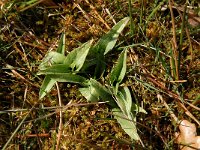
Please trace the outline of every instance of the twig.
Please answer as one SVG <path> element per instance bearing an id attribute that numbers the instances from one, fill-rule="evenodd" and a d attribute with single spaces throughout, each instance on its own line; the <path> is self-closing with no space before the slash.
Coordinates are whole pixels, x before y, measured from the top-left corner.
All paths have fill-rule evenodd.
<path id="1" fill-rule="evenodd" d="M 62 111 L 64 111 L 70 107 L 71 107 L 75 106 L 74 107 L 86 106 L 95 105 L 104 104 L 107 102 L 95 102 L 93 103 L 86 103 L 80 104 L 74 103 L 76 104 L 69 104 L 65 106 L 59 107 L 61 106 L 49 107 L 35 108 L 32 109 L 34 110 L 49 110 L 62 109 Z M 0 115 L 2 113 L 9 113 L 14 112 L 12 113 L 17 112 L 28 111 L 31 109 L 12 109 L 10 110 L 4 110 L 0 111 Z M 56 112 L 53 112 L 54 115 Z M 48 116 L 44 116 L 42 117 L 46 117 Z"/>
<path id="2" fill-rule="evenodd" d="M 6 64 L 6 67 L 11 70 L 11 71 L 14 75 L 15 77 L 19 78 L 33 86 L 38 88 L 39 87 L 28 80 L 24 78 L 26 77 L 24 77 L 15 70 L 14 71 L 14 67 L 8 64 Z"/>
<path id="3" fill-rule="evenodd" d="M 161 101 L 164 105 L 168 111 L 170 115 L 170 116 L 177 125 L 179 122 L 178 118 L 176 116 L 170 108 L 163 98 L 160 94 L 157 94 L 157 97 L 160 101 L 161 99 Z"/>
<path id="4" fill-rule="evenodd" d="M 56 150 L 59 150 L 60 141 L 62 132 L 63 125 L 62 118 L 62 111 L 60 108 L 60 116 L 59 117 L 60 119 L 58 131 L 57 140 Z M 61 98 L 59 87 L 57 82 L 56 81 L 56 86 L 58 94 L 58 96 L 59 106 L 62 107 L 62 103 Z"/>
<path id="5" fill-rule="evenodd" d="M 36 45 L 35 45 L 31 43 L 29 43 L 25 41 L 23 41 L 23 44 L 25 44 L 34 48 L 37 48 L 42 51 L 45 50 L 46 50 L 48 49 L 42 46 Z"/>
<path id="6" fill-rule="evenodd" d="M 171 0 L 169 0 L 169 7 L 171 15 L 172 24 L 172 28 L 173 36 L 172 41 L 173 55 L 175 63 L 176 74 L 174 75 L 176 80 L 179 80 L 179 76 L 178 63 L 177 59 L 178 57 L 177 50 L 178 48 L 176 38 L 176 34 L 175 23 L 174 14 L 173 13 Z"/>
<path id="7" fill-rule="evenodd" d="M 15 49 L 20 55 L 23 61 L 26 63 L 28 62 L 28 60 L 25 54 L 18 48 L 16 44 L 13 45 L 13 46 Z"/>
<path id="8" fill-rule="evenodd" d="M 37 43 L 45 46 L 50 47 L 52 44 L 50 44 L 36 37 L 31 31 L 28 31 L 27 36 L 30 36 L 30 38 L 33 38 L 33 40 L 36 40 Z M 26 41 L 26 38 L 23 39 Z M 31 40 L 32 40 L 32 39 Z"/>
<path id="9" fill-rule="evenodd" d="M 88 16 L 85 11 L 81 8 L 79 4 L 75 3 L 74 3 L 77 8 L 81 11 L 83 15 L 88 21 L 89 22 L 91 22 L 90 18 Z"/>
<path id="10" fill-rule="evenodd" d="M 26 62 L 27 66 L 29 69 L 30 70 L 31 66 L 30 68 L 30 64 L 28 60 L 27 56 L 25 52 L 25 50 L 22 44 L 20 43 L 22 42 L 18 42 L 23 52 L 23 55 L 25 59 L 25 64 Z"/>
<path id="11" fill-rule="evenodd" d="M 27 84 L 24 92 L 24 98 L 22 106 L 23 109 L 26 99 L 27 99 L 28 86 Z"/>
<path id="12" fill-rule="evenodd" d="M 48 133 L 43 133 L 39 134 L 29 134 L 24 136 L 20 136 L 20 135 L 16 137 L 19 138 L 24 138 L 24 137 L 28 138 L 37 137 L 50 137 L 50 134 Z"/>
<path id="13" fill-rule="evenodd" d="M 196 106 L 193 104 L 187 102 L 186 104 L 189 105 L 187 108 L 189 111 L 192 107 L 193 108 L 197 110 L 200 111 L 200 108 Z"/>
<path id="14" fill-rule="evenodd" d="M 109 9 L 106 8 L 105 10 L 112 20 L 114 24 L 117 24 L 113 16 L 110 12 Z"/>

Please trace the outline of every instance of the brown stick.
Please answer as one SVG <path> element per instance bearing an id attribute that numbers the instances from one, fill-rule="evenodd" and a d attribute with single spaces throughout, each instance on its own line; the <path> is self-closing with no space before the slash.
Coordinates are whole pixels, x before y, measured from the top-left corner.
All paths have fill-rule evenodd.
<path id="1" fill-rule="evenodd" d="M 177 61 L 178 57 L 178 53 L 177 49 L 178 49 L 176 38 L 176 32 L 175 23 L 174 14 L 173 13 L 171 0 L 169 0 L 169 6 L 171 17 L 172 24 L 172 28 L 173 36 L 172 41 L 173 55 L 175 62 L 176 72 L 175 79 L 178 80 L 179 80 L 179 76 L 178 63 L 178 59 Z"/>
<path id="2" fill-rule="evenodd" d="M 57 140 L 56 150 L 59 150 L 60 143 L 63 126 L 62 117 L 62 111 L 60 108 L 59 113 L 60 111 L 59 116 L 60 114 L 59 119 L 60 117 L 59 127 L 58 131 Z M 62 107 L 62 105 L 60 91 L 59 87 L 57 82 L 56 81 L 56 85 L 58 93 L 59 106 Z"/>

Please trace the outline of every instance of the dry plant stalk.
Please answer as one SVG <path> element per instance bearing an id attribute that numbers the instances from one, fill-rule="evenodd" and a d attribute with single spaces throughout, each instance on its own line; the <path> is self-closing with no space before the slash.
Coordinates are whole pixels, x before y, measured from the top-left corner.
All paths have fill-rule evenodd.
<path id="1" fill-rule="evenodd" d="M 172 4 L 171 0 L 169 0 L 169 7 L 171 16 L 172 28 L 173 35 L 172 42 L 172 46 L 173 52 L 172 50 L 174 59 L 175 67 L 175 75 L 173 72 L 172 76 L 175 77 L 175 80 L 179 80 L 179 73 L 178 66 L 178 62 L 177 58 L 178 60 L 178 54 L 179 56 L 178 51 L 178 47 L 176 38 L 176 34 L 175 21 L 174 14 L 172 8 Z M 172 64 L 171 68 L 173 66 Z"/>
<path id="2" fill-rule="evenodd" d="M 60 142 L 63 129 L 63 123 L 62 118 L 63 120 L 62 115 L 62 111 L 63 110 L 59 109 L 59 113 L 60 111 L 59 116 L 60 119 L 59 122 L 60 120 L 58 130 L 57 141 L 56 150 L 59 150 L 60 146 L 59 148 L 60 144 Z M 60 90 L 57 82 L 56 81 L 56 86 L 58 93 L 58 98 L 59 106 L 62 107 L 62 102 L 60 92 Z"/>

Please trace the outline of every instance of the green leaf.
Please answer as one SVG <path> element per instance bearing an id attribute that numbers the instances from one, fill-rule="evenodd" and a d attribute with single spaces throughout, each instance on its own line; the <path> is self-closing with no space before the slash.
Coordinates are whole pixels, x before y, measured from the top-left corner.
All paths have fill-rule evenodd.
<path id="1" fill-rule="evenodd" d="M 140 107 L 136 104 L 133 103 L 132 107 L 131 108 L 132 113 L 133 111 L 138 113 L 139 112 L 146 114 L 147 114 L 146 110 L 145 110 L 141 107 Z"/>
<path id="2" fill-rule="evenodd" d="M 130 118 L 131 118 L 132 108 L 132 98 L 129 90 L 128 87 L 124 87 L 117 93 L 116 97 L 116 101 L 119 107 L 124 114 Z"/>
<path id="3" fill-rule="evenodd" d="M 95 70 L 95 76 L 97 79 L 101 77 L 105 70 L 106 63 L 105 60 L 104 55 L 105 55 L 114 48 L 115 45 L 117 41 L 117 39 L 128 22 L 129 21 L 129 17 L 126 17 L 120 21 L 114 26 L 113 27 L 108 33 L 101 38 L 100 39 L 96 44 L 96 45 L 92 47 L 90 53 L 90 57 L 95 58 L 93 57 L 97 58 L 94 60 L 96 65 Z"/>
<path id="4" fill-rule="evenodd" d="M 123 89 L 121 91 L 124 97 L 125 101 L 126 110 L 127 114 L 130 114 L 132 111 L 132 106 L 133 102 L 132 104 L 132 99 L 130 91 L 128 88 L 129 87 L 123 87 Z"/>
<path id="5" fill-rule="evenodd" d="M 136 117 L 136 113 L 132 113 L 132 111 L 143 112 L 145 113 L 146 111 L 140 107 L 133 103 L 132 104 L 132 99 L 131 94 L 128 88 L 129 87 L 122 87 L 124 88 L 120 89 L 115 97 L 116 102 L 118 106 L 118 108 L 116 108 L 112 109 L 114 115 L 118 122 L 126 133 L 133 139 L 136 140 L 140 140 L 139 136 L 137 133 L 136 124 L 135 126 Z"/>
<path id="6" fill-rule="evenodd" d="M 113 69 L 112 69 L 110 77 L 110 81 L 111 85 L 115 88 L 115 94 L 117 93 L 119 84 L 120 84 L 124 77 L 126 72 L 126 63 L 127 55 L 126 48 L 123 52 L 122 50 L 122 53 L 121 53 L 117 63 Z"/>
<path id="7" fill-rule="evenodd" d="M 88 82 L 87 79 L 79 75 L 74 74 L 70 73 L 56 73 L 54 74 L 50 74 L 48 75 L 51 79 L 56 81 L 59 82 L 65 82 L 76 83 L 86 86 L 88 86 Z"/>
<path id="8" fill-rule="evenodd" d="M 57 51 L 59 53 L 65 55 L 65 36 L 66 38 L 64 31 L 61 36 L 60 40 Z"/>
<path id="9" fill-rule="evenodd" d="M 118 122 L 121 126 L 124 131 L 132 138 L 130 139 L 136 140 L 140 140 L 140 138 L 137 132 L 137 129 L 134 121 L 136 120 L 135 118 L 133 119 L 128 118 L 119 108 L 116 108 L 112 109 L 112 110 L 114 117 Z"/>
<path id="10" fill-rule="evenodd" d="M 90 79 L 91 86 L 95 89 L 96 93 L 101 97 L 103 101 L 108 101 L 108 103 L 112 108 L 117 107 L 117 106 L 111 92 L 110 93 L 109 89 L 106 88 L 100 84 L 100 83 L 93 79 Z"/>
<path id="11" fill-rule="evenodd" d="M 39 99 L 42 99 L 52 88 L 56 82 L 55 80 L 51 79 L 51 78 L 48 74 L 44 79 L 39 92 Z"/>
<path id="12" fill-rule="evenodd" d="M 79 47 L 70 52 L 66 57 L 64 61 L 64 65 L 65 64 L 71 68 L 73 72 L 74 71 L 79 71 L 82 67 L 85 61 L 87 55 L 90 49 L 91 45 L 93 41 L 94 40 L 91 40 L 83 44 Z"/>
<path id="13" fill-rule="evenodd" d="M 132 112 L 138 112 L 136 113 L 141 112 L 147 114 L 147 113 L 143 108 L 132 102 L 132 97 L 129 89 L 127 88 L 129 87 L 122 87 L 124 88 L 120 89 L 115 97 L 116 102 L 123 113 L 130 118 L 132 117 Z"/>
<path id="14" fill-rule="evenodd" d="M 117 92 L 119 93 L 115 96 L 116 99 L 115 100 L 117 104 L 120 109 L 121 112 L 122 110 L 123 114 L 126 114 L 124 115 L 128 116 L 126 109 L 124 96 L 123 96 L 121 92 Z"/>
<path id="15" fill-rule="evenodd" d="M 105 70 L 106 66 L 105 58 L 103 54 L 99 54 L 99 52 L 96 56 L 98 57 L 96 59 L 97 63 L 96 61 L 95 74 L 94 75 L 96 79 L 99 79 L 103 74 Z"/>
<path id="16" fill-rule="evenodd" d="M 46 74 L 44 75 L 50 74 L 63 73 L 67 73 L 71 72 L 69 68 L 67 68 L 69 67 L 64 64 L 56 64 L 54 65 L 53 65 L 44 70 L 39 71 L 37 74 L 38 75 L 39 75 Z"/>
<path id="17" fill-rule="evenodd" d="M 51 72 L 57 72 L 59 70 L 61 72 L 65 71 L 65 68 L 67 71 L 67 67 L 66 69 L 65 66 L 61 68 L 61 66 L 54 66 L 49 68 L 49 66 L 51 66 L 55 64 L 62 64 L 64 62 L 65 58 L 64 54 L 65 48 L 65 33 L 63 33 L 60 39 L 59 45 L 57 51 L 58 52 L 49 52 L 45 57 L 42 62 L 39 66 L 40 73 L 39 71 L 38 74 L 42 74 L 42 70 L 46 70 L 46 74 L 48 69 L 50 73 Z M 45 79 L 44 79 L 40 89 L 39 96 L 40 99 L 44 97 L 52 88 L 56 82 L 53 78 L 52 80 L 50 75 L 46 75 Z"/>
<path id="18" fill-rule="evenodd" d="M 50 67 L 51 65 L 56 64 L 62 64 L 64 62 L 65 58 L 65 57 L 64 55 L 57 52 L 52 52 L 54 51 L 50 52 L 46 55 L 42 61 L 42 62 L 39 66 L 39 70 L 44 70 Z"/>
<path id="19" fill-rule="evenodd" d="M 116 43 L 117 39 L 119 35 L 127 24 L 129 20 L 129 17 L 127 17 L 125 18 L 120 21 L 114 26 L 112 28 L 106 35 L 101 38 L 100 39 L 97 43 L 92 49 L 91 51 L 93 51 L 95 53 L 99 52 L 105 55 L 106 54 L 110 51 L 112 50 Z"/>
<path id="20" fill-rule="evenodd" d="M 56 82 L 62 82 L 77 83 L 84 86 L 88 86 L 88 82 L 87 79 L 81 76 L 70 73 L 53 73 L 55 74 L 50 74 L 46 75 L 45 79 L 43 81 L 42 85 L 40 89 L 39 96 L 40 99 L 44 97 L 49 91 L 50 93 L 50 91 Z"/>
<path id="21" fill-rule="evenodd" d="M 99 101 L 99 95 L 96 91 L 95 88 L 90 85 L 90 86 L 82 88 L 79 88 L 79 90 L 84 97 L 90 102 L 95 102 Z"/>

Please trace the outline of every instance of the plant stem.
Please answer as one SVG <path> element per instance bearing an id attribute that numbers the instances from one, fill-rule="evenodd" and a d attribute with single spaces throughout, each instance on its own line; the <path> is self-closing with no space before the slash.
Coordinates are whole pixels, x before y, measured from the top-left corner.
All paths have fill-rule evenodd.
<path id="1" fill-rule="evenodd" d="M 185 19 L 186 15 L 187 5 L 185 4 L 183 15 L 182 20 L 181 31 L 180 35 L 180 39 L 178 53 L 178 69 L 180 72 L 180 65 L 181 59 L 182 49 L 183 39 L 183 35 L 185 24 Z"/>
<path id="2" fill-rule="evenodd" d="M 56 150 L 59 150 L 60 141 L 62 132 L 63 125 L 62 120 L 62 111 L 60 108 L 60 117 L 59 115 L 60 120 L 59 124 L 58 133 L 57 139 Z M 59 87 L 57 82 L 56 81 L 56 86 L 58 93 L 59 106 L 62 107 L 62 103 L 61 98 Z"/>
<path id="3" fill-rule="evenodd" d="M 177 58 L 178 60 L 178 56 L 177 52 L 178 53 L 177 49 L 178 49 L 176 38 L 175 20 L 172 8 L 172 4 L 171 0 L 169 0 L 169 7 L 171 16 L 172 24 L 173 37 L 172 40 L 172 48 L 173 50 L 172 55 L 174 59 L 175 66 L 175 70 L 176 74 L 174 74 L 175 80 L 179 80 L 179 76 L 178 63 Z"/>
<path id="4" fill-rule="evenodd" d="M 131 0 L 128 1 L 129 6 L 129 10 L 130 24 L 130 30 L 131 32 L 130 33 L 132 37 L 134 34 L 134 26 L 132 16 L 132 11 Z"/>

